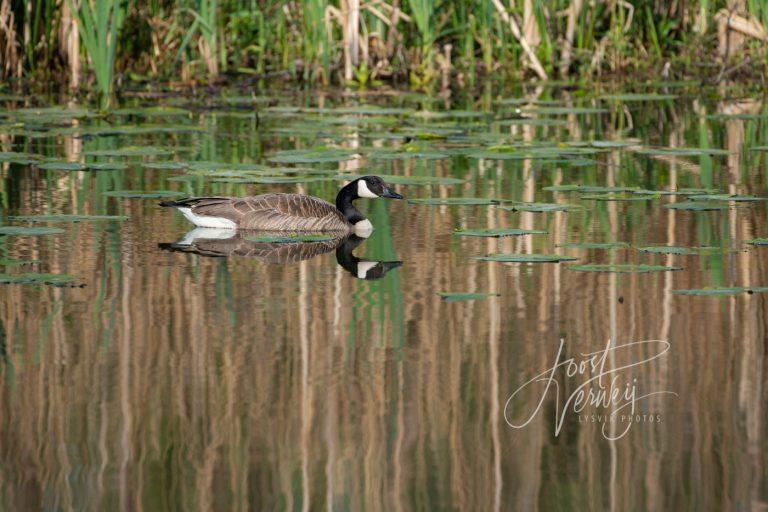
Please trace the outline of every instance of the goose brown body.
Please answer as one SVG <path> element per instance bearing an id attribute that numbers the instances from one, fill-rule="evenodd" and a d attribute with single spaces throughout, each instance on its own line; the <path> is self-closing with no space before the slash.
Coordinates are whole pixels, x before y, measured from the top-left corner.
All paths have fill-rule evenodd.
<path id="1" fill-rule="evenodd" d="M 160 206 L 176 208 L 198 227 L 212 228 L 275 231 L 330 232 L 341 234 L 354 232 L 360 234 L 372 231 L 372 225 L 353 205 L 354 201 L 361 198 L 379 198 L 403 199 L 402 195 L 396 193 L 389 189 L 381 178 L 376 176 L 363 176 L 352 181 L 342 188 L 337 195 L 335 205 L 319 198 L 297 194 L 275 193 L 240 198 L 220 197 L 203 197 L 161 202 Z"/>
<path id="2" fill-rule="evenodd" d="M 333 204 L 318 198 L 296 194 L 274 193 L 241 198 L 210 197 L 206 198 L 193 198 L 177 202 L 176 206 L 190 208 L 193 214 L 199 216 L 221 218 L 233 221 L 238 229 L 272 231 L 345 232 L 350 232 L 353 227 Z"/>

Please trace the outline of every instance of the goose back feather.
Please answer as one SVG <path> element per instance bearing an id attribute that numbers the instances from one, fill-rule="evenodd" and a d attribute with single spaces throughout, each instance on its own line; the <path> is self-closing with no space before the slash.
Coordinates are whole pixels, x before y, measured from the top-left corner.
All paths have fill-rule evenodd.
<path id="1" fill-rule="evenodd" d="M 207 198 L 193 198 L 162 204 L 183 208 L 190 208 L 194 215 L 227 219 L 235 223 L 238 229 L 270 231 L 344 232 L 349 232 L 353 227 L 333 204 L 318 198 L 298 194 L 272 193 L 263 195 L 240 198 L 211 197 Z"/>

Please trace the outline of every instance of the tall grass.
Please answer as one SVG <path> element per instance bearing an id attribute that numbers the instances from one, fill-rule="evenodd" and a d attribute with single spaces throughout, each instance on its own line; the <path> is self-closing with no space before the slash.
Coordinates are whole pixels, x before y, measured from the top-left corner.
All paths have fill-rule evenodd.
<path id="1" fill-rule="evenodd" d="M 111 95 L 116 74 L 159 80 L 211 80 L 224 73 L 245 73 L 262 77 L 286 73 L 311 83 L 364 85 L 382 77 L 402 83 L 410 77 L 415 87 L 433 89 L 457 77 L 460 84 L 475 84 L 486 76 L 499 76 L 589 79 L 610 73 L 617 77 L 638 76 L 657 78 L 665 70 L 665 76 L 702 78 L 716 66 L 729 69 L 750 56 L 750 65 L 738 68 L 743 75 L 768 76 L 768 38 L 758 37 L 768 26 L 768 1 L 744 0 L 742 8 L 728 12 L 728 0 L 694 0 L 674 3 L 639 0 L 614 1 L 552 0 L 510 2 L 506 0 L 305 0 L 82 0 L 76 9 L 76 0 L 0 0 L 0 79 L 9 76 L 36 78 L 64 75 L 60 81 L 44 80 L 35 83 L 61 83 L 80 67 L 72 64 L 79 50 L 66 39 L 61 1 L 66 1 L 75 14 L 84 52 L 105 102 Z M 718 35 L 730 18 L 721 13 L 730 12 L 749 25 L 753 33 L 726 54 Z"/>
<path id="2" fill-rule="evenodd" d="M 115 60 L 119 34 L 124 21 L 127 7 L 126 2 L 119 0 L 82 0 L 78 9 L 73 0 L 67 0 L 70 9 L 77 21 L 81 37 L 91 61 L 97 84 L 101 97 L 102 108 L 109 108 L 113 92 Z"/>

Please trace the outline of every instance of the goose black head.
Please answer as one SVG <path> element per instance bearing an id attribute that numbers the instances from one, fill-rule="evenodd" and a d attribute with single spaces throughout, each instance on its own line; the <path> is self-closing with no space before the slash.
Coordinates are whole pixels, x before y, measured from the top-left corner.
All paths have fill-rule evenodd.
<path id="1" fill-rule="evenodd" d="M 391 190 L 379 176 L 365 176 L 356 180 L 356 184 L 354 190 L 357 198 L 376 198 L 380 197 L 394 199 L 403 199 L 403 196 Z"/>

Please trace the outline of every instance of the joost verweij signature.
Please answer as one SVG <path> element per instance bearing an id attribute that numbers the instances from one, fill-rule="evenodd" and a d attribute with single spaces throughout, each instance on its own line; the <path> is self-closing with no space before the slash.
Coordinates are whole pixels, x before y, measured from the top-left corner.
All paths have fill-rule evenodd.
<path id="1" fill-rule="evenodd" d="M 626 435 L 633 425 L 632 421 L 620 423 L 624 429 L 606 428 L 615 422 L 617 415 L 622 412 L 632 418 L 639 402 L 652 396 L 666 394 L 677 396 L 676 392 L 665 390 L 650 391 L 642 395 L 638 388 L 637 378 L 631 377 L 630 370 L 647 364 L 663 356 L 668 352 L 670 345 L 667 341 L 657 340 L 637 341 L 615 346 L 610 338 L 604 348 L 595 352 L 581 353 L 579 357 L 562 358 L 565 341 L 561 339 L 557 355 L 552 365 L 526 382 L 511 394 L 504 407 L 504 418 L 508 425 L 517 429 L 527 426 L 541 410 L 551 389 L 555 394 L 555 436 L 559 435 L 568 411 L 578 415 L 588 407 L 606 410 L 609 421 L 603 423 L 602 434 L 607 440 L 617 440 Z M 542 386 L 542 392 L 534 407 L 522 422 L 513 420 L 511 414 L 517 402 L 523 402 L 521 395 L 523 391 L 536 385 Z M 561 391 L 558 377 L 562 375 L 566 378 L 585 380 L 561 402 Z M 640 359 L 617 366 L 611 366 L 610 361 L 620 355 L 625 360 L 630 356 L 632 349 L 645 348 L 649 355 L 642 355 Z M 527 399 L 524 404 L 531 403 Z"/>

